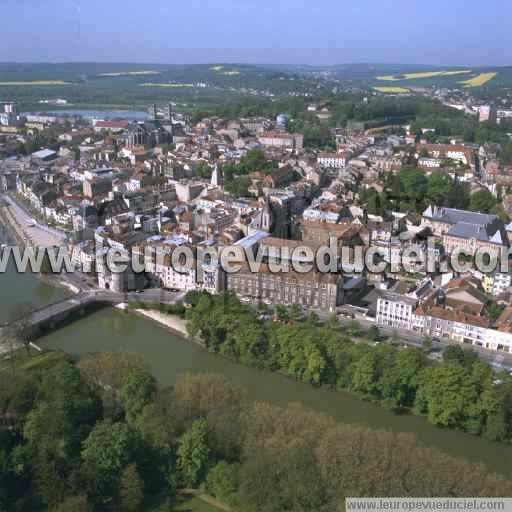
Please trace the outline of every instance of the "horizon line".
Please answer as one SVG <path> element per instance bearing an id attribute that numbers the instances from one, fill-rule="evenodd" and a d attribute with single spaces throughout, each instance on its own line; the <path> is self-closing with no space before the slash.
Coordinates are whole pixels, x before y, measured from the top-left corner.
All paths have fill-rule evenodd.
<path id="1" fill-rule="evenodd" d="M 458 64 L 450 64 L 444 65 L 412 62 L 414 63 L 401 62 L 380 62 L 362 61 L 346 62 L 327 64 L 293 63 L 288 62 L 274 63 L 257 61 L 245 62 L 215 60 L 201 61 L 193 61 L 184 63 L 170 62 L 146 62 L 142 61 L 94 60 L 40 60 L 0 60 L 0 65 L 11 65 L 15 64 L 30 65 L 85 65 L 96 64 L 160 66 L 198 66 L 217 65 L 260 66 L 270 66 L 274 67 L 285 66 L 319 68 L 330 68 L 346 66 L 410 66 L 438 68 L 462 68 L 469 67 L 483 69 L 508 68 L 512 67 L 512 64 L 484 65 Z"/>

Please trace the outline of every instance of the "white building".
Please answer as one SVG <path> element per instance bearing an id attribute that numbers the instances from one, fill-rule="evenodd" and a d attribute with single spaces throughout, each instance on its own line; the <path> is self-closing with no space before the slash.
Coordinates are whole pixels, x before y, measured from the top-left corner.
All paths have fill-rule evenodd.
<path id="1" fill-rule="evenodd" d="M 472 322 L 462 320 L 466 315 L 459 311 L 451 311 L 436 307 L 428 309 L 426 313 L 422 310 L 419 299 L 409 296 L 385 291 L 380 293 L 377 304 L 376 326 L 394 329 L 402 329 L 414 332 L 416 334 L 454 341 L 471 345 L 475 345 L 492 350 L 508 352 L 512 352 L 512 333 L 505 332 L 489 328 L 484 320 L 474 316 Z"/>
<path id="2" fill-rule="evenodd" d="M 346 167 L 348 160 L 348 154 L 345 152 L 332 153 L 322 152 L 317 157 L 317 163 L 323 167 L 332 168 L 342 168 Z"/>

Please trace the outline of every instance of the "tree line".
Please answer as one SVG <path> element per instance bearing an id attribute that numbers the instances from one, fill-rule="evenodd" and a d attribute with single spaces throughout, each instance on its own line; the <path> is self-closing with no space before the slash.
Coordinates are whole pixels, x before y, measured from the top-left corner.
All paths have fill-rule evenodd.
<path id="1" fill-rule="evenodd" d="M 360 200 L 366 207 L 369 214 L 382 215 L 389 209 L 406 213 L 421 214 L 429 204 L 446 207 L 497 214 L 505 223 L 510 221 L 500 202 L 488 189 L 481 189 L 471 194 L 470 184 L 453 179 L 448 173 L 438 170 L 434 171 L 428 176 L 422 170 L 410 165 L 406 165 L 396 174 L 390 173 L 386 175 L 383 192 L 379 192 L 372 188 L 360 190 Z"/>
<path id="2" fill-rule="evenodd" d="M 492 368 L 480 360 L 474 351 L 455 346 L 445 350 L 443 362 L 434 362 L 428 358 L 425 350 L 417 348 L 399 348 L 387 343 L 354 342 L 355 337 L 362 335 L 357 325 L 341 330 L 335 315 L 326 323 L 320 323 L 314 314 L 304 317 L 299 307 L 293 306 L 288 310 L 280 305 L 276 310 L 276 321 L 265 320 L 266 315 L 241 305 L 237 298 L 229 294 L 218 296 L 197 293 L 193 299 L 194 307 L 187 312 L 189 334 L 201 337 L 209 350 L 247 365 L 280 372 L 300 381 L 337 390 L 349 390 L 367 399 L 378 402 L 393 410 L 409 410 L 416 414 L 425 415 L 433 425 L 458 429 L 483 436 L 494 441 L 510 441 L 512 437 L 512 377 L 505 372 L 497 378 Z M 373 342 L 379 335 L 371 332 L 367 337 Z"/>
<path id="3" fill-rule="evenodd" d="M 182 489 L 202 489 L 241 512 L 328 512 L 344 510 L 344 497 L 349 496 L 504 496 L 512 494 L 512 481 L 488 471 L 486 467 L 451 457 L 439 451 L 419 445 L 413 435 L 370 430 L 359 426 L 338 424 L 333 419 L 296 404 L 281 408 L 249 400 L 245 390 L 216 375 L 181 375 L 172 388 L 160 388 L 140 357 L 134 354 L 102 353 L 90 356 L 75 364 L 64 357 L 51 359 L 54 363 L 36 366 L 30 362 L 23 370 L 0 374 L 0 408 L 2 422 L 0 432 L 0 506 L 1 510 L 67 512 L 173 510 Z M 362 361 L 357 369 L 359 386 L 366 387 L 369 382 Z M 318 374 L 313 362 L 303 377 L 315 380 Z M 412 398 L 405 392 L 399 399 L 406 402 Z"/>

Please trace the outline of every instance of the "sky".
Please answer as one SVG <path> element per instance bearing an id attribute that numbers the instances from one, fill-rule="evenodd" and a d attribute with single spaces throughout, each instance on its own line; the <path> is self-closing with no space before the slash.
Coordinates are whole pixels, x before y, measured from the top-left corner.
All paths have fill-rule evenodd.
<path id="1" fill-rule="evenodd" d="M 208 63 L 218 62 L 296 64 L 390 63 L 443 65 L 512 65 L 512 1 L 506 0 L 318 0 L 0 0 L 0 62 L 85 62 Z"/>

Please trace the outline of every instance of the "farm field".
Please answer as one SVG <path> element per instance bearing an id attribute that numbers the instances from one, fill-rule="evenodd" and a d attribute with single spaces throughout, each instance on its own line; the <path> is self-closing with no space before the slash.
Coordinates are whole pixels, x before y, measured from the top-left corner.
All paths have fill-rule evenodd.
<path id="1" fill-rule="evenodd" d="M 406 73 L 402 75 L 391 75 L 377 76 L 376 79 L 384 81 L 396 81 L 429 78 L 443 76 L 450 76 L 462 74 L 466 74 L 471 73 L 471 70 L 452 70 L 450 71 L 435 71 L 412 73 Z"/>
<path id="2" fill-rule="evenodd" d="M 391 86 L 374 86 L 373 89 L 377 91 L 382 93 L 395 94 L 405 94 L 411 92 L 410 89 L 404 88 L 405 87 Z"/>
<path id="3" fill-rule="evenodd" d="M 476 76 L 464 81 L 458 82 L 466 87 L 478 87 L 483 85 L 493 79 L 497 74 L 497 72 L 488 72 L 486 73 L 482 73 Z"/>

